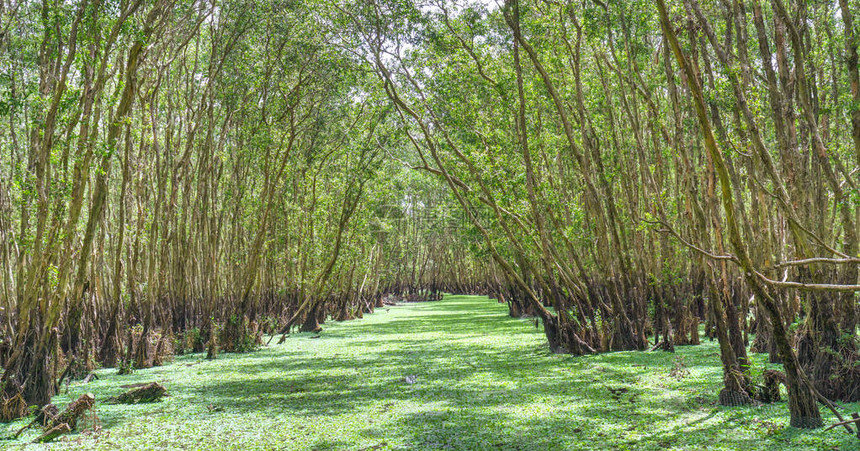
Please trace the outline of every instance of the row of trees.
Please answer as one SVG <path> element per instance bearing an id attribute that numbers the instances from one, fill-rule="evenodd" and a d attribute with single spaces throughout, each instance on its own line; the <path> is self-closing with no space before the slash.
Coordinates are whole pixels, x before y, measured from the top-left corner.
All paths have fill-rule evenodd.
<path id="1" fill-rule="evenodd" d="M 486 6 L 463 1 L 430 1 L 419 4 L 375 0 L 343 9 L 354 44 L 375 71 L 404 125 L 415 154 L 410 164 L 443 180 L 481 238 L 502 278 L 492 292 L 510 302 L 512 314 L 531 313 L 540 317 L 551 349 L 576 354 L 647 348 L 650 334 L 659 348 L 698 343 L 699 321 L 705 321 L 707 333 L 719 340 L 725 383 L 719 400 L 726 405 L 748 404 L 761 394 L 750 377 L 749 344 L 785 365 L 792 426 L 820 427 L 819 402 L 860 400 L 860 373 L 857 368 L 858 215 L 860 211 L 860 99 L 853 1 L 828 2 L 743 0 L 659 2 L 541 1 L 509 0 Z"/>
<path id="2" fill-rule="evenodd" d="M 62 377 L 85 374 L 98 365 L 138 368 L 158 364 L 170 349 L 245 351 L 256 347 L 263 332 L 318 329 L 327 317 L 351 319 L 375 308 L 383 291 L 437 292 L 438 267 L 430 263 L 444 247 L 438 235 L 432 245 L 419 242 L 428 225 L 401 231 L 410 221 L 405 198 L 422 180 L 385 156 L 386 144 L 396 138 L 390 107 L 330 26 L 316 12 L 317 2 L 279 2 L 83 0 L 72 2 L 0 1 L 0 216 L 0 357 L 3 413 L 7 421 L 27 411 L 19 406 L 48 403 Z"/>
<path id="3" fill-rule="evenodd" d="M 785 367 L 792 426 L 820 427 L 819 402 L 860 400 L 857 345 L 858 237 L 860 218 L 860 95 L 854 1 L 810 2 L 803 0 L 709 0 L 604 2 L 600 0 L 508 0 L 483 4 L 465 0 L 259 1 L 255 2 L 84 0 L 76 2 L 0 2 L 0 115 L 7 126 L 0 128 L 0 256 L 3 284 L 0 300 L 4 402 L 46 403 L 63 372 L 82 373 L 97 364 L 141 367 L 154 364 L 169 345 L 241 351 L 255 347 L 261 333 L 317 330 L 327 318 L 346 320 L 373 310 L 386 294 L 433 300 L 443 291 L 489 294 L 508 304 L 513 316 L 538 316 L 552 351 L 578 354 L 698 344 L 700 325 L 718 342 L 725 375 L 721 403 L 741 406 L 763 396 L 750 375 L 748 351 L 767 352 Z"/>

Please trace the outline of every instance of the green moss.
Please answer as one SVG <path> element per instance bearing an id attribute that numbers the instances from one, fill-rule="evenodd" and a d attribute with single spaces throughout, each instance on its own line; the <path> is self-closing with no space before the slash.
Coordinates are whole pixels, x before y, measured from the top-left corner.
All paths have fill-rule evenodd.
<path id="1" fill-rule="evenodd" d="M 447 296 L 444 301 L 383 308 L 361 320 L 326 324 L 320 338 L 312 339 L 313 334 L 294 334 L 282 344 L 247 354 L 221 354 L 217 360 L 206 361 L 203 354 L 183 355 L 164 367 L 138 370 L 127 376 L 117 376 L 115 370 L 99 370 L 100 379 L 86 385 L 74 385 L 54 401 L 63 404 L 82 393 L 93 392 L 99 401 L 123 392 L 123 384 L 159 381 L 172 395 L 161 403 L 137 405 L 96 404 L 101 432 L 87 431 L 62 438 L 50 449 L 101 449 L 376 450 L 393 449 L 514 450 L 591 449 L 672 450 L 717 449 L 808 450 L 859 449 L 860 440 L 841 431 L 800 431 L 789 428 L 786 403 L 746 408 L 723 408 L 715 404 L 722 380 L 717 345 L 709 343 L 694 347 L 679 347 L 676 355 L 659 352 L 622 352 L 582 357 L 549 354 L 544 337 L 531 321 L 508 318 L 506 306 L 481 297 Z M 16 441 L 0 442 L 0 448 L 21 449 L 38 434 L 32 430 Z M 688 371 L 680 377 L 671 376 L 678 354 Z M 0 425 L 1 435 L 10 435 L 26 422 Z M 765 366 L 766 355 L 754 355 L 756 369 Z M 615 397 L 609 389 L 628 389 Z M 404 380 L 414 375 L 414 384 Z M 848 411 L 860 410 L 856 403 Z"/>

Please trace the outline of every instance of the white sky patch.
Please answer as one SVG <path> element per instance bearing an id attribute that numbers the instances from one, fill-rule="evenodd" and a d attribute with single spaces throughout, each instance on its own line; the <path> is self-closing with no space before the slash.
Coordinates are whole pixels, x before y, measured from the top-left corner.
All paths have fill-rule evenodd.
<path id="1" fill-rule="evenodd" d="M 444 6 L 452 16 L 456 16 L 465 9 L 477 6 L 488 12 L 494 11 L 500 7 L 503 0 L 425 0 L 416 2 L 417 7 L 422 13 L 441 14 L 442 12 L 440 5 Z"/>

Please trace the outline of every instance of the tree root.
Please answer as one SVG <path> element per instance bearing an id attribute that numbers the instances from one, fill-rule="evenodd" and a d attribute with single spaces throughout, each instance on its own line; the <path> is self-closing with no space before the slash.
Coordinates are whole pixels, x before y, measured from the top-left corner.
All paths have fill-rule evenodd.
<path id="1" fill-rule="evenodd" d="M 53 440 L 61 435 L 72 431 L 68 424 L 64 423 L 61 423 L 46 431 L 33 442 L 36 443 L 47 443 Z"/>
<path id="2" fill-rule="evenodd" d="M 16 438 L 25 430 L 40 422 L 44 428 L 44 433 L 34 440 L 34 443 L 47 443 L 52 441 L 61 435 L 70 432 L 76 428 L 78 420 L 89 410 L 94 406 L 95 399 L 92 394 L 87 393 L 81 396 L 76 400 L 69 404 L 63 412 L 59 413 L 57 408 L 53 404 L 49 404 L 43 407 L 32 422 L 17 432 L 14 438 Z"/>
<path id="3" fill-rule="evenodd" d="M 27 404 L 20 392 L 9 398 L 3 397 L 0 401 L 0 422 L 10 422 L 23 417 L 27 416 L 29 412 Z"/>
<path id="4" fill-rule="evenodd" d="M 764 372 L 764 385 L 760 387 L 756 395 L 756 399 L 764 403 L 770 403 L 779 402 L 781 399 L 779 384 L 787 385 L 786 377 L 784 373 L 774 370 L 768 370 Z"/>

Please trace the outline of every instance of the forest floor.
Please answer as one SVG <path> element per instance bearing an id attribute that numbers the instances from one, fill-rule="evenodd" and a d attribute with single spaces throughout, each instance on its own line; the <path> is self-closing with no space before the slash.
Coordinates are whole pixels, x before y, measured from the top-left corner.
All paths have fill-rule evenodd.
<path id="1" fill-rule="evenodd" d="M 283 345 L 273 345 L 249 354 L 223 354 L 215 361 L 204 360 L 205 354 L 178 356 L 173 363 L 119 377 L 114 369 L 99 370 L 100 379 L 85 385 L 74 383 L 53 401 L 61 406 L 86 391 L 96 395 L 98 419 L 83 425 L 84 432 L 60 438 L 50 449 L 115 449 L 364 450 L 411 449 L 490 450 L 620 449 L 643 450 L 743 449 L 860 450 L 860 441 L 840 430 L 807 432 L 789 428 L 786 403 L 737 409 L 717 406 L 717 393 L 721 386 L 720 360 L 716 343 L 679 348 L 676 354 L 657 352 L 621 352 L 582 357 L 549 354 L 544 337 L 531 321 L 508 318 L 506 306 L 481 297 L 449 296 L 442 301 L 383 308 L 361 320 L 326 324 L 319 339 L 313 334 L 292 334 Z M 122 385 L 158 381 L 168 389 L 171 396 L 156 404 L 108 405 L 97 401 L 124 392 Z M 18 441 L 0 441 L 0 449 L 42 449 L 44 445 L 24 445 L 36 437 L 35 431 L 25 433 Z M 26 421 L 0 425 L 0 436 L 10 436 Z M 756 374 L 765 369 L 766 355 L 754 355 Z M 848 411 L 860 411 L 860 404 L 846 405 Z M 822 409 L 828 423 L 834 419 Z"/>

